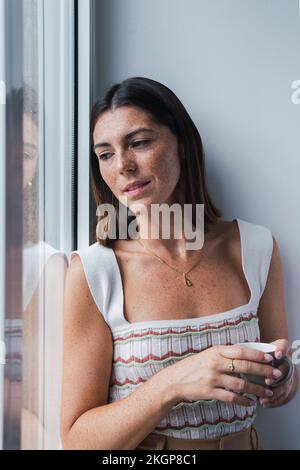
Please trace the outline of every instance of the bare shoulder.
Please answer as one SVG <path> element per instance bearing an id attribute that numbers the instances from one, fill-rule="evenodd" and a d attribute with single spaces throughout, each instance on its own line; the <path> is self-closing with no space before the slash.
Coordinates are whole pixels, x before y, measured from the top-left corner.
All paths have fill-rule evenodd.
<path id="1" fill-rule="evenodd" d="M 86 277 L 80 256 L 78 254 L 74 254 L 71 259 L 70 263 L 67 270 L 66 279 L 65 294 L 67 310 L 70 315 L 78 318 L 82 317 L 87 328 L 89 324 L 97 324 L 97 326 L 101 326 L 102 334 L 105 329 L 107 334 L 110 335 L 110 330 L 95 302 L 90 290 Z"/>
<path id="2" fill-rule="evenodd" d="M 67 270 L 66 281 L 66 294 L 71 295 L 74 299 L 74 296 L 83 298 L 87 301 L 92 304 L 92 298 L 87 282 L 85 275 L 83 266 L 79 255 L 75 253 L 72 257 L 69 265 Z"/>

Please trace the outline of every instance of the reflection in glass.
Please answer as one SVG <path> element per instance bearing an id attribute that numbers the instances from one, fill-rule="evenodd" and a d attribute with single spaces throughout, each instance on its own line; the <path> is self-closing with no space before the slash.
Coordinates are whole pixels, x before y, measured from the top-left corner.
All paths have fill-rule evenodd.
<path id="1" fill-rule="evenodd" d="M 45 211 L 45 205 L 60 188 L 61 174 L 65 171 L 60 165 L 60 161 L 66 161 L 70 156 L 66 150 L 62 158 L 62 153 L 51 153 L 49 148 L 45 149 L 45 115 L 48 127 L 60 125 L 65 116 L 51 115 L 45 105 L 44 70 L 45 25 L 51 16 L 45 14 L 43 7 L 48 4 L 50 9 L 54 7 L 52 22 L 58 24 L 54 14 L 61 15 L 56 0 L 51 3 L 34 0 L 24 0 L 22 4 L 23 38 L 23 88 L 17 91 L 15 99 L 22 111 L 22 121 L 19 131 L 16 126 L 15 132 L 22 133 L 22 147 L 18 153 L 15 171 L 21 171 L 20 185 L 23 187 L 17 202 L 22 207 L 22 218 L 14 220 L 15 226 L 22 229 L 21 263 L 17 265 L 22 281 L 22 311 L 6 314 L 5 325 L 6 358 L 4 384 L 4 432 L 6 448 L 37 449 L 60 449 L 60 408 L 63 318 L 63 299 L 65 276 L 68 262 L 61 242 L 64 238 L 64 226 L 59 207 L 52 211 Z M 72 119 L 67 128 L 61 127 L 62 135 L 57 134 L 57 142 L 71 132 Z M 59 182 L 47 194 L 46 177 Z M 16 188 L 7 182 L 9 195 L 17 195 Z M 55 239 L 50 241 L 46 229 L 50 225 Z M 52 174 L 45 174 L 46 167 L 51 170 Z M 65 208 L 63 197 L 58 202 Z M 52 96 L 50 100 L 55 101 L 56 96 Z M 59 94 L 59 86 L 54 90 Z M 9 150 L 5 153 L 9 159 Z"/>

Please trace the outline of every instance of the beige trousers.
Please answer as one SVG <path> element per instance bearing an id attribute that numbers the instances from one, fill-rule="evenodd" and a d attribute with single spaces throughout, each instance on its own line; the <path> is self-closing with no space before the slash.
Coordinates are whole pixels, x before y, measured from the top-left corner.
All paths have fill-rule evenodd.
<path id="1" fill-rule="evenodd" d="M 239 432 L 228 435 L 216 440 L 206 440 L 184 439 L 177 438 L 151 433 L 136 447 L 136 450 L 263 450 L 261 446 L 258 434 L 256 429 L 253 425 Z"/>

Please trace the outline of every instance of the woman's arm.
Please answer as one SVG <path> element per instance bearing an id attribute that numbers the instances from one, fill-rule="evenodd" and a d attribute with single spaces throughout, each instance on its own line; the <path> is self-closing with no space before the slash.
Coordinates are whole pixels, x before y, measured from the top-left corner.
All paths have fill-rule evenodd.
<path id="1" fill-rule="evenodd" d="M 63 375 L 61 422 L 61 436 L 64 449 L 135 449 L 138 445 L 168 413 L 172 406 L 180 401 L 173 386 L 167 368 L 161 371 L 142 384 L 128 396 L 115 402 L 107 403 L 113 356 L 113 345 L 110 330 L 103 317 L 95 305 L 87 285 L 81 262 L 77 256 L 72 259 L 67 273 L 64 308 L 64 342 Z"/>
<path id="2" fill-rule="evenodd" d="M 179 401 L 173 388 L 168 385 L 165 380 L 161 380 L 158 373 L 141 385 L 127 397 L 117 401 L 88 410 L 78 417 L 63 439 L 64 449 L 73 449 L 112 450 L 116 449 L 123 450 L 134 450 L 138 445 L 161 421 L 169 412 L 170 409 Z"/>
<path id="3" fill-rule="evenodd" d="M 282 349 L 286 349 L 286 353 L 291 357 L 291 351 L 287 351 L 289 348 L 284 345 L 285 341 L 277 341 L 282 339 L 287 341 L 290 345 L 285 309 L 284 282 L 279 250 L 277 242 L 273 235 L 273 250 L 268 277 L 265 289 L 261 298 L 258 310 L 259 323 L 262 342 L 274 343 L 278 346 L 282 345 Z M 263 406 L 280 406 L 286 403 L 292 399 L 298 390 L 298 374 L 295 366 L 294 373 L 290 382 L 274 390 L 274 396 L 270 399 L 264 399 Z"/>

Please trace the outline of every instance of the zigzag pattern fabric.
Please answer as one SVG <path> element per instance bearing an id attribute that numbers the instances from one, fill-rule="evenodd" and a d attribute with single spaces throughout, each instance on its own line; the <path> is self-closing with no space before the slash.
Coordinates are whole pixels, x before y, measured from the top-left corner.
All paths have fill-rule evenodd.
<path id="1" fill-rule="evenodd" d="M 231 319 L 203 322 L 199 318 L 199 326 L 183 327 L 148 328 L 133 332 L 130 327 L 119 332 L 114 332 L 114 356 L 110 388 L 109 403 L 125 397 L 162 368 L 167 367 L 189 356 L 200 352 L 213 345 L 220 344 L 233 344 L 239 342 L 260 340 L 258 321 L 255 311 L 246 313 L 233 314 Z M 216 439 L 226 434 L 239 431 L 252 424 L 256 416 L 256 404 L 251 407 L 245 407 L 214 400 L 201 400 L 193 402 L 182 402 L 176 405 L 152 432 L 180 438 L 193 439 Z"/>

